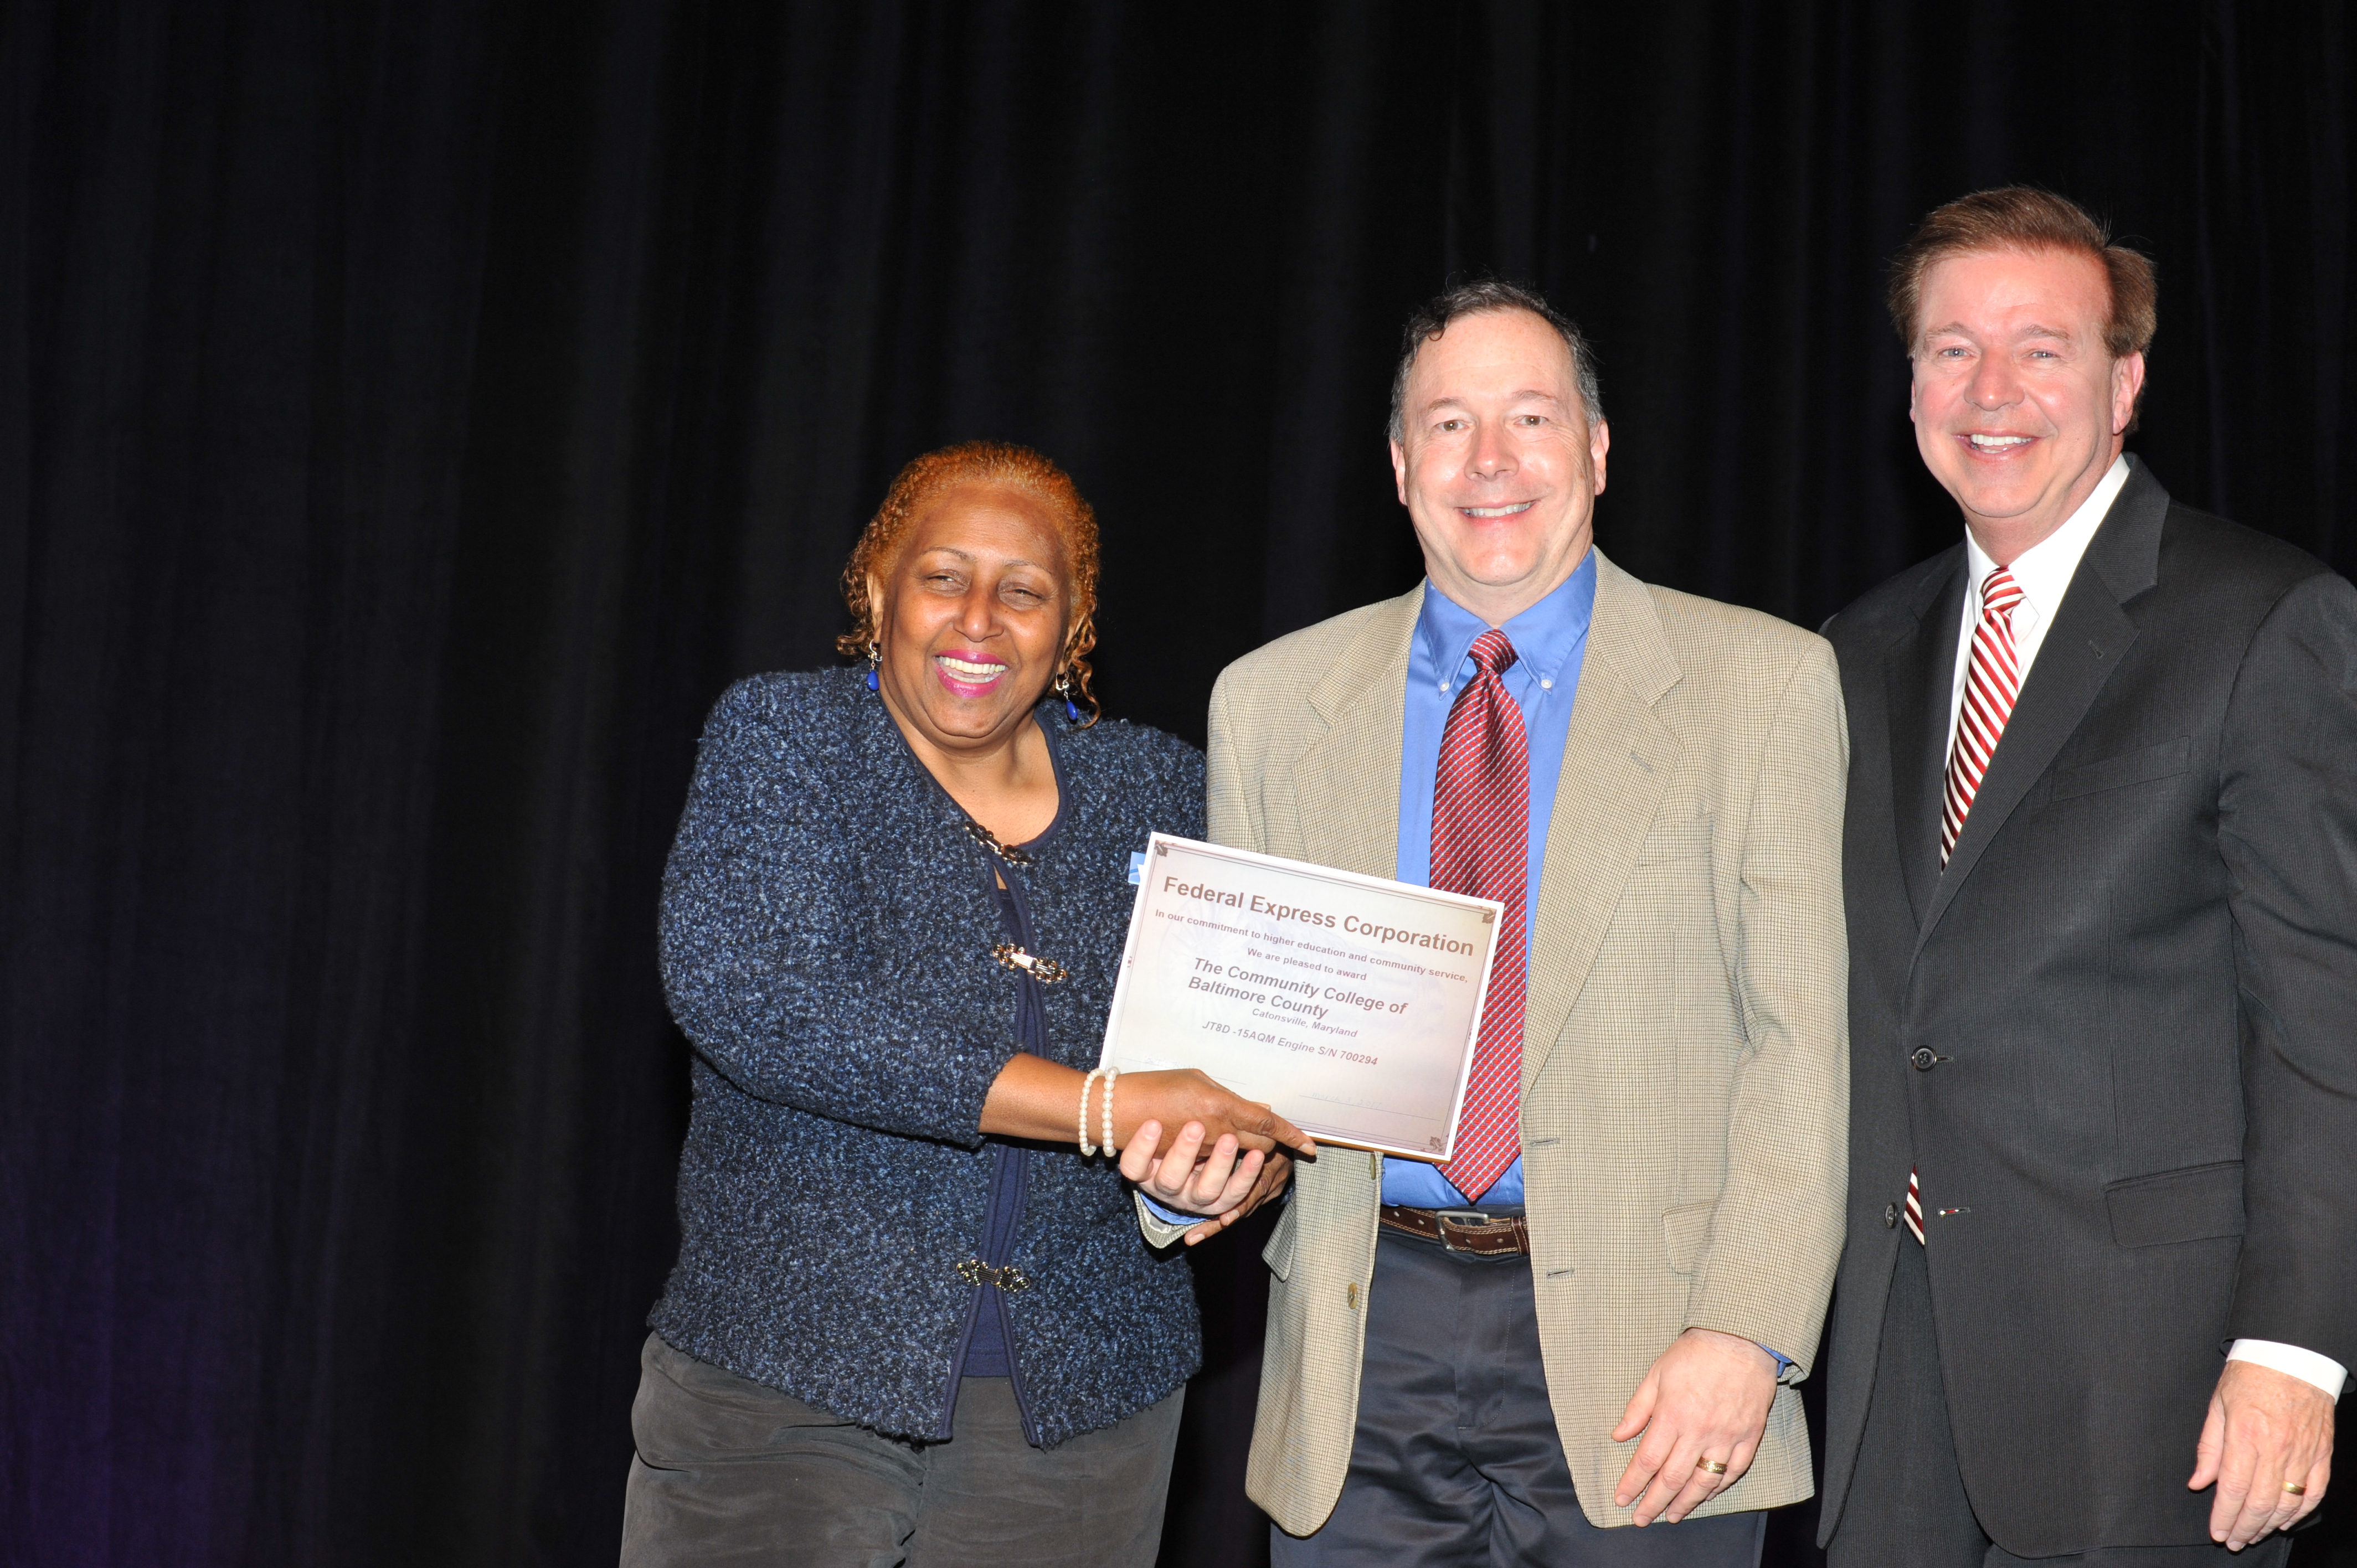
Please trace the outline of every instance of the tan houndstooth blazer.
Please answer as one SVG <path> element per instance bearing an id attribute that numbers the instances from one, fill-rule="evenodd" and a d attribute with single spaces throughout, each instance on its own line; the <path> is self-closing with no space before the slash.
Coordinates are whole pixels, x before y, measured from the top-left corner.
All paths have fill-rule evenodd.
<path id="1" fill-rule="evenodd" d="M 1835 660 L 1824 640 L 1770 618 L 1642 584 L 1599 556 L 1596 606 L 1551 822 L 1529 970 L 1521 1119 L 1534 1280 L 1549 1393 L 1584 1511 L 1599 1527 L 1629 1522 L 1610 1496 L 1631 1448 L 1609 1437 L 1650 1363 L 1689 1325 L 1737 1333 L 1801 1359 L 1785 1380 L 1804 1377 L 1815 1350 L 1842 1239 L 1848 1074 L 1841 847 L 1847 742 Z M 1394 874 L 1405 674 L 1422 588 L 1284 638 L 1230 666 L 1215 687 L 1210 715 L 1209 832 L 1221 843 L 1384 876 Z M 1247 1491 L 1288 1532 L 1313 1532 L 1335 1507 L 1352 1450 L 1382 1158 L 1336 1146 L 1297 1170 L 1295 1193 L 1264 1255 L 1275 1274 Z M 1781 1387 L 1750 1472 L 1697 1513 L 1762 1509 L 1809 1496 L 1812 1466 L 1797 1390 Z"/>

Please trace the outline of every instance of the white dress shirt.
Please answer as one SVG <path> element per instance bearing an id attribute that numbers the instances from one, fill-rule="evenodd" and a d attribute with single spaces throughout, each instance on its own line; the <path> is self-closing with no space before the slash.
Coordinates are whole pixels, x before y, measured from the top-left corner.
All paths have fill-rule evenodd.
<path id="1" fill-rule="evenodd" d="M 2117 457 L 2088 498 L 2057 531 L 2014 559 L 2009 571 L 2023 597 L 2013 611 L 2011 622 L 2021 684 L 2026 688 L 2030 670 L 2088 544 L 2125 486 L 2130 471 L 2125 456 Z M 2343 1365 L 2321 1354 L 2281 1342 L 2246 1338 L 2234 1341 L 2227 1359 L 2254 1362 L 2309 1381 L 2337 1400 L 2348 1376 Z M 1966 544 L 1969 577 L 1955 659 L 1947 742 L 1951 752 L 1966 683 L 1973 635 L 1981 615 L 1983 585 L 1996 565 L 1967 529 Z"/>

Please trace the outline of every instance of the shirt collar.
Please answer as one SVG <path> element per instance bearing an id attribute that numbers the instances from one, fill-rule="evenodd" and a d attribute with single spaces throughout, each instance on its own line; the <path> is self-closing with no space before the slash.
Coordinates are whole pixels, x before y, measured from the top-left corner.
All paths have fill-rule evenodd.
<path id="1" fill-rule="evenodd" d="M 1517 664 L 1551 689 L 1583 645 L 1592 616 L 1597 581 L 1596 554 L 1591 547 L 1572 575 L 1539 601 L 1501 627 L 1517 655 Z M 1455 686 L 1473 644 L 1490 628 L 1487 622 L 1450 599 L 1427 579 L 1416 634 L 1445 691 Z"/>
<path id="2" fill-rule="evenodd" d="M 2055 532 L 2011 562 L 2010 574 L 2041 625 L 2050 623 L 2088 545 L 2126 482 L 2130 470 L 2124 454 L 2115 459 L 2091 494 Z M 1967 530 L 1966 542 L 1971 574 L 1971 596 L 1976 620 L 1982 585 L 1996 565 Z"/>

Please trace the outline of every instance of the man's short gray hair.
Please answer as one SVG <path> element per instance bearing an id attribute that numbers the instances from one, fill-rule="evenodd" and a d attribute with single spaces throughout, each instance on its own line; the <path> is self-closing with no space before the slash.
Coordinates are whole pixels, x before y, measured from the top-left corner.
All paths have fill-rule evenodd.
<path id="1" fill-rule="evenodd" d="M 1443 335 L 1454 321 L 1466 317 L 1512 310 L 1525 311 L 1544 320 L 1561 337 L 1571 357 L 1583 411 L 1590 431 L 1604 419 L 1593 349 L 1577 326 L 1533 288 L 1504 280 L 1488 279 L 1459 285 L 1437 295 L 1409 317 L 1403 332 L 1401 350 L 1392 387 L 1388 433 L 1390 441 L 1404 445 L 1405 390 L 1409 373 L 1423 346 Z"/>

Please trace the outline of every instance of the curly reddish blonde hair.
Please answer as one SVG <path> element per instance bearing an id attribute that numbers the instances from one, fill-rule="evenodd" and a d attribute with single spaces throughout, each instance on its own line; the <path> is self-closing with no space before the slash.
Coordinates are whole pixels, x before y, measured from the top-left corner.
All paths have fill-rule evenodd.
<path id="1" fill-rule="evenodd" d="M 1097 707 L 1088 657 L 1095 643 L 1093 618 L 1100 566 L 1099 533 L 1093 510 L 1065 470 L 1036 450 L 1014 444 L 971 440 L 921 455 L 903 467 L 856 543 L 842 575 L 843 591 L 856 625 L 836 639 L 841 653 L 860 658 L 880 639 L 879 609 L 868 594 L 868 579 L 888 580 L 911 521 L 924 504 L 950 488 L 967 483 L 996 483 L 1018 489 L 1045 503 L 1065 549 L 1071 613 L 1059 675 L 1069 674 L 1094 724 Z"/>

